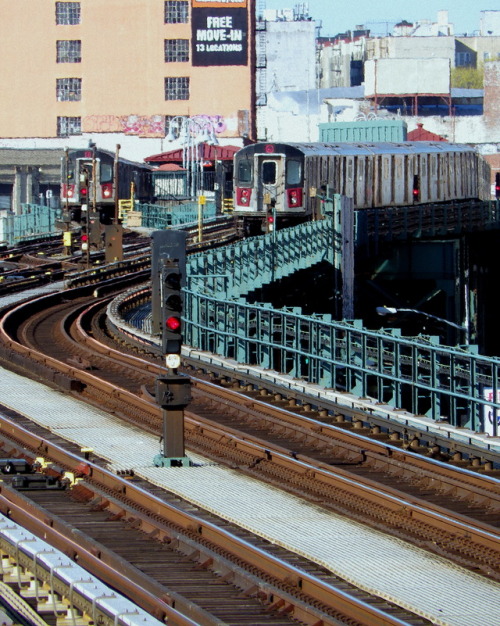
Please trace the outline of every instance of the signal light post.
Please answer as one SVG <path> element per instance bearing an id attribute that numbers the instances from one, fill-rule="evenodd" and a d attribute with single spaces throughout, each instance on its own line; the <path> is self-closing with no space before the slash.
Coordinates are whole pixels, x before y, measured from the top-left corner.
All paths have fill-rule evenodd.
<path id="1" fill-rule="evenodd" d="M 184 440 L 184 409 L 189 403 L 191 399 L 190 379 L 177 371 L 181 363 L 182 338 L 182 321 L 183 299 L 182 288 L 185 283 L 183 272 L 185 261 L 174 258 L 157 256 L 158 264 L 159 307 L 161 342 L 167 372 L 157 377 L 155 392 L 157 402 L 162 410 L 162 453 L 154 457 L 154 465 L 160 467 L 175 467 L 190 466 L 190 459 L 185 455 Z M 169 236 L 173 239 L 169 250 L 178 249 L 177 233 L 173 231 L 165 231 L 161 244 L 167 239 L 167 249 Z"/>

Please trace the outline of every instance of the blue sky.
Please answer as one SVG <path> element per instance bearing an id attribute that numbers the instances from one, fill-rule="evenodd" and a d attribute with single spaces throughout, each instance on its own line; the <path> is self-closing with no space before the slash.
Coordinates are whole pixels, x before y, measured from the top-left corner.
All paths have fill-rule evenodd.
<path id="1" fill-rule="evenodd" d="M 449 21 L 455 25 L 455 34 L 472 33 L 479 30 L 480 10 L 494 10 L 490 1 L 485 7 L 470 0 L 420 0 L 416 2 L 389 0 L 382 2 L 375 0 L 355 0 L 341 2 L 337 0 L 308 0 L 309 13 L 316 21 L 321 20 L 322 24 L 321 36 L 332 35 L 354 29 L 356 25 L 363 24 L 375 34 L 385 34 L 386 30 L 385 22 L 397 22 L 404 19 L 411 22 L 421 19 L 428 19 L 436 22 L 438 10 L 448 10 Z M 299 0 L 265 0 L 261 3 L 268 9 L 285 8 L 293 8 Z"/>

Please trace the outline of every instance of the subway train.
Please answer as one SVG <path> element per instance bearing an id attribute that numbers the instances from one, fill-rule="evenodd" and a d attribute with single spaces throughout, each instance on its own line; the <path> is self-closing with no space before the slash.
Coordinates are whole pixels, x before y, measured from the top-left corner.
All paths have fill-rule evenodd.
<path id="1" fill-rule="evenodd" d="M 355 209 L 408 206 L 418 204 L 452 203 L 471 199 L 490 200 L 490 182 L 489 167 L 473 147 L 443 142 L 403 142 L 399 143 L 259 143 L 247 146 L 236 153 L 234 160 L 234 187 L 233 191 L 234 213 L 239 233 L 246 235 L 260 234 L 269 230 L 268 223 L 276 221 L 275 227 L 297 224 L 312 218 L 318 206 L 318 198 L 340 193 L 353 199 Z"/>
<path id="2" fill-rule="evenodd" d="M 108 224 L 112 222 L 115 215 L 116 199 L 130 199 L 133 188 L 134 197 L 141 202 L 148 202 L 152 200 L 153 189 L 151 177 L 152 168 L 148 165 L 134 162 L 119 157 L 117 163 L 115 154 L 106 150 L 89 148 L 85 149 L 66 150 L 61 163 L 61 206 L 69 211 L 72 220 L 79 221 L 84 220 L 86 209 L 99 213 L 101 223 Z M 94 166 L 98 175 L 94 177 Z"/>

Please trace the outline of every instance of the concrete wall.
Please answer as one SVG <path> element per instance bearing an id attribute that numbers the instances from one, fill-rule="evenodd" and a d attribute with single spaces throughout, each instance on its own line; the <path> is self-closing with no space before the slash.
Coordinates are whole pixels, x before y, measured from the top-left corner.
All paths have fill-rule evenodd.
<path id="1" fill-rule="evenodd" d="M 286 21 L 282 22 L 266 22 L 266 55 L 267 59 L 266 78 L 267 92 L 280 91 L 290 91 L 302 89 L 313 89 L 316 85 L 316 71 L 315 22 L 309 21 Z"/>
<path id="2" fill-rule="evenodd" d="M 339 87 L 349 87 L 355 84 L 361 84 L 362 80 L 362 68 L 359 72 L 359 81 L 358 74 L 353 73 L 353 62 L 363 62 L 365 57 L 365 50 L 366 38 L 364 37 L 351 41 L 345 41 L 341 40 L 335 44 L 325 45 L 321 48 L 319 61 L 320 67 L 320 88 Z"/>
<path id="3" fill-rule="evenodd" d="M 500 36 L 500 10 L 486 10 L 480 12 L 480 34 L 483 36 L 488 36 L 493 35 Z"/>
<path id="4" fill-rule="evenodd" d="M 383 95 L 392 94 L 450 94 L 450 61 L 446 58 L 410 59 L 396 58 L 387 58 L 385 59 L 373 59 L 365 62 L 365 96 L 369 97 L 379 94 Z"/>
<path id="5" fill-rule="evenodd" d="M 390 58 L 394 59 L 435 58 L 447 58 L 454 66 L 455 48 L 455 41 L 454 37 L 382 37 L 384 38 L 368 39 L 366 43 L 366 49 L 367 59 L 376 59 Z"/>
<path id="6" fill-rule="evenodd" d="M 500 61 L 494 62 L 486 62 L 484 68 L 485 76 L 484 99 L 484 118 L 486 127 L 490 129 L 493 133 L 497 132 L 500 125 Z"/>

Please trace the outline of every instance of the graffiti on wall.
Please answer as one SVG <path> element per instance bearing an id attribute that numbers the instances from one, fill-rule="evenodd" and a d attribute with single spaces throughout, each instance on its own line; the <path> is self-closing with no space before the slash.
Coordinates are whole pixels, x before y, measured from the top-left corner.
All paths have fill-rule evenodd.
<path id="1" fill-rule="evenodd" d="M 133 114 L 125 116 L 105 115 L 96 115 L 84 117 L 82 121 L 82 132 L 93 133 L 123 133 L 129 135 L 134 135 L 144 137 L 163 137 L 165 133 L 165 116 L 161 115 L 143 116 Z"/>
<path id="2" fill-rule="evenodd" d="M 82 118 L 82 132 L 87 133 L 122 133 L 128 135 L 133 135 L 143 137 L 165 137 L 166 120 L 172 119 L 172 116 L 159 115 L 145 116 L 131 114 L 126 116 L 104 115 L 95 115 Z M 227 127 L 223 117 L 219 115 L 197 115 L 187 119 L 193 120 L 194 124 L 204 127 L 210 126 L 216 134 L 223 133 Z"/>

